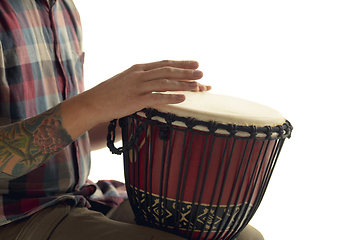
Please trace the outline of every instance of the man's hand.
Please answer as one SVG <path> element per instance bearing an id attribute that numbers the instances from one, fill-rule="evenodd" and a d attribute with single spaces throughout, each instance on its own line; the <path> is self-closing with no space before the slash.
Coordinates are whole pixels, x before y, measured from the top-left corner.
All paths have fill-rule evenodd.
<path id="1" fill-rule="evenodd" d="M 198 84 L 195 80 L 202 78 L 203 73 L 197 69 L 199 65 L 196 61 L 163 61 L 151 63 L 135 65 L 127 70 L 98 85 L 89 91 L 93 100 L 92 105 L 100 115 L 99 122 L 109 121 L 115 118 L 120 118 L 133 113 L 145 107 L 153 106 L 163 104 L 174 104 L 179 103 L 185 100 L 185 96 L 176 94 L 162 94 L 162 92 L 173 91 L 204 91 L 211 88 L 207 86 Z"/>
<path id="2" fill-rule="evenodd" d="M 179 79 L 178 74 L 185 75 L 186 78 L 190 78 L 197 79 L 201 77 L 203 73 L 199 72 L 198 73 L 200 77 L 194 75 L 193 69 L 194 70 L 198 68 L 198 63 L 194 61 L 176 62 L 178 61 L 164 61 L 160 62 L 146 64 L 136 65 L 124 72 L 116 76 L 109 80 L 112 84 L 117 85 L 124 82 L 123 88 L 119 92 L 115 92 L 116 97 L 124 97 L 124 100 L 119 99 L 117 103 L 113 102 L 109 102 L 110 106 L 117 108 L 117 110 L 124 111 L 124 113 L 120 113 L 117 115 L 113 115 L 113 118 L 119 118 L 125 114 L 127 115 L 132 113 L 145 107 L 152 106 L 155 104 L 170 103 L 177 103 L 184 100 L 183 95 L 174 95 L 172 96 L 160 94 L 164 91 L 178 90 L 207 91 L 211 89 L 211 86 L 200 84 L 192 80 Z M 91 142 L 92 150 L 100 149 L 106 146 L 106 138 L 108 121 L 97 125 L 89 131 Z M 154 72 L 157 74 L 165 74 L 166 78 L 153 78 Z M 104 85 L 111 84 L 105 82 L 98 86 L 102 88 L 108 87 Z M 117 131 L 117 140 L 121 139 L 121 131 Z M 125 109 L 127 107 L 133 105 L 134 108 Z M 105 98 L 104 101 L 110 100 L 109 98 Z M 99 91 L 96 87 L 93 91 Z M 177 74 L 176 76 L 172 76 L 171 74 Z M 126 90 L 126 85 L 130 91 Z M 137 75 L 138 78 L 133 77 Z M 121 96 L 119 96 L 121 91 Z M 99 107 L 104 108 L 104 106 Z"/>
<path id="3" fill-rule="evenodd" d="M 200 84 L 195 81 L 203 77 L 203 73 L 197 69 L 199 65 L 196 61 L 168 61 L 153 62 L 153 63 L 135 65 L 123 72 L 117 75 L 89 90 L 62 103 L 65 112 L 72 112 L 73 114 L 69 114 L 69 118 L 63 117 L 64 124 L 70 135 L 75 139 L 84 132 L 100 123 L 112 121 L 112 119 L 124 117 L 144 108 L 147 107 L 165 104 L 174 104 L 179 103 L 185 100 L 185 96 L 181 94 L 164 94 L 161 92 L 176 91 L 206 91 L 212 87 Z M 82 122 L 78 118 L 83 118 L 82 114 L 86 114 L 86 117 L 80 126 L 74 123 Z"/>

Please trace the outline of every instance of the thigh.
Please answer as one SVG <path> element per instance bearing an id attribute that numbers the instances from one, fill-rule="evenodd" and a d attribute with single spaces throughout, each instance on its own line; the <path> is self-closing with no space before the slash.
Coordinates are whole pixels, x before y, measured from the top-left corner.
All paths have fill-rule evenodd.
<path id="1" fill-rule="evenodd" d="M 59 205 L 45 209 L 33 215 L 32 217 L 9 224 L 0 228 L 0 239 L 13 240 L 89 240 L 145 240 L 183 240 L 183 238 L 154 229 L 127 223 L 123 223 L 111 220 L 100 213 L 83 208 L 71 208 L 67 205 L 59 204 Z"/>
<path id="2" fill-rule="evenodd" d="M 64 240 L 62 239 L 70 240 L 74 239 L 79 240 L 104 240 L 102 239 L 111 240 L 151 240 L 183 240 L 183 238 L 167 233 L 154 229 L 127 223 L 118 222 L 105 217 L 103 214 L 83 208 L 74 208 L 67 217 L 63 219 L 55 229 L 49 238 L 49 240 Z"/>
<path id="3" fill-rule="evenodd" d="M 135 220 L 135 216 L 132 210 L 130 203 L 128 199 L 127 199 L 123 201 L 118 207 L 111 210 L 109 212 L 106 216 L 111 219 L 116 221 L 121 222 L 136 224 Z"/>
<path id="4" fill-rule="evenodd" d="M 13 240 L 17 239 L 17 237 L 23 228 L 25 226 L 28 219 L 28 218 L 20 220 L 6 225 L 0 227 L 0 239 Z"/>
<path id="5" fill-rule="evenodd" d="M 47 239 L 53 230 L 62 219 L 68 214 L 70 207 L 62 204 L 58 205 L 44 209 L 34 214 L 30 217 L 13 222 L 0 228 L 0 239 L 15 240 L 30 240 L 34 239 L 39 240 L 43 240 Z"/>

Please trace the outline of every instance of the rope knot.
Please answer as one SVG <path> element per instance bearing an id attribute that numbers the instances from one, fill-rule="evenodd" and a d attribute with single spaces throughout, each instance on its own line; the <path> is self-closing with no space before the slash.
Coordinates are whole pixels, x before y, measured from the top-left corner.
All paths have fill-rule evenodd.
<path id="1" fill-rule="evenodd" d="M 176 115 L 175 114 L 167 113 L 166 117 L 165 118 L 166 123 L 169 125 L 170 125 L 175 121 Z"/>
<path id="2" fill-rule="evenodd" d="M 271 139 L 272 135 L 271 127 L 269 126 L 265 126 L 266 130 L 266 138 L 267 140 Z"/>
<path id="3" fill-rule="evenodd" d="M 257 127 L 253 125 L 254 126 L 250 126 L 250 132 L 249 130 L 250 136 L 250 138 L 255 139 L 257 135 Z"/>
<path id="4" fill-rule="evenodd" d="M 235 136 L 237 132 L 237 126 L 234 124 L 228 124 L 227 127 L 226 131 L 227 130 L 229 132 L 230 136 Z"/>
<path id="5" fill-rule="evenodd" d="M 215 121 L 211 121 L 207 123 L 208 126 L 207 126 L 210 132 L 211 133 L 215 133 L 215 131 L 216 131 L 218 127 L 218 123 Z"/>
<path id="6" fill-rule="evenodd" d="M 192 129 L 196 124 L 196 119 L 194 118 L 188 117 L 185 122 L 185 123 L 188 128 L 188 129 Z"/>
<path id="7" fill-rule="evenodd" d="M 284 133 L 284 129 L 283 125 L 279 125 L 278 127 L 279 127 L 278 135 L 279 133 L 278 137 L 281 138 L 283 137 Z"/>

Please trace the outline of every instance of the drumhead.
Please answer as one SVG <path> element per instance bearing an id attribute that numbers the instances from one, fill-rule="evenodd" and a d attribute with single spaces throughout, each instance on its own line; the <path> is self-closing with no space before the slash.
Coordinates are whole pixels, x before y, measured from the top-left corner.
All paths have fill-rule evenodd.
<path id="1" fill-rule="evenodd" d="M 187 99 L 183 102 L 178 104 L 160 105 L 151 107 L 161 112 L 170 113 L 183 117 L 191 117 L 203 121 L 215 121 L 224 124 L 232 124 L 246 126 L 255 126 L 260 127 L 271 126 L 271 127 L 284 124 L 285 119 L 281 113 L 274 109 L 258 103 L 235 97 L 211 93 L 209 92 L 170 92 L 184 94 Z"/>

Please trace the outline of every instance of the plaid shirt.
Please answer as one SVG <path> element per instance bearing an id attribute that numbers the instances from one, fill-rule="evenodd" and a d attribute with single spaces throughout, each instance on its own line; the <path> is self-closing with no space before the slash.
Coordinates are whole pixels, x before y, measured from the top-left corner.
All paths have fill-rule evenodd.
<path id="1" fill-rule="evenodd" d="M 84 87 L 83 78 L 83 66 L 84 54 L 82 50 L 82 36 L 80 18 L 72 0 L 0 0 L 0 125 L 5 125 L 35 116 L 58 104 L 64 100 L 83 91 Z M 96 185 L 90 183 L 87 179 L 90 169 L 90 147 L 88 134 L 84 134 L 46 163 L 26 175 L 10 181 L 0 179 L 0 226 L 28 216 L 46 207 L 54 205 L 60 201 L 64 201 L 75 206 L 89 206 L 87 199 L 92 195 L 104 201 L 108 201 Z M 106 193 L 113 198 L 119 197 L 112 191 Z M 102 183 L 107 188 L 111 188 L 111 184 Z M 100 194 L 93 195 L 95 191 Z M 119 203 L 118 198 L 114 201 Z"/>

